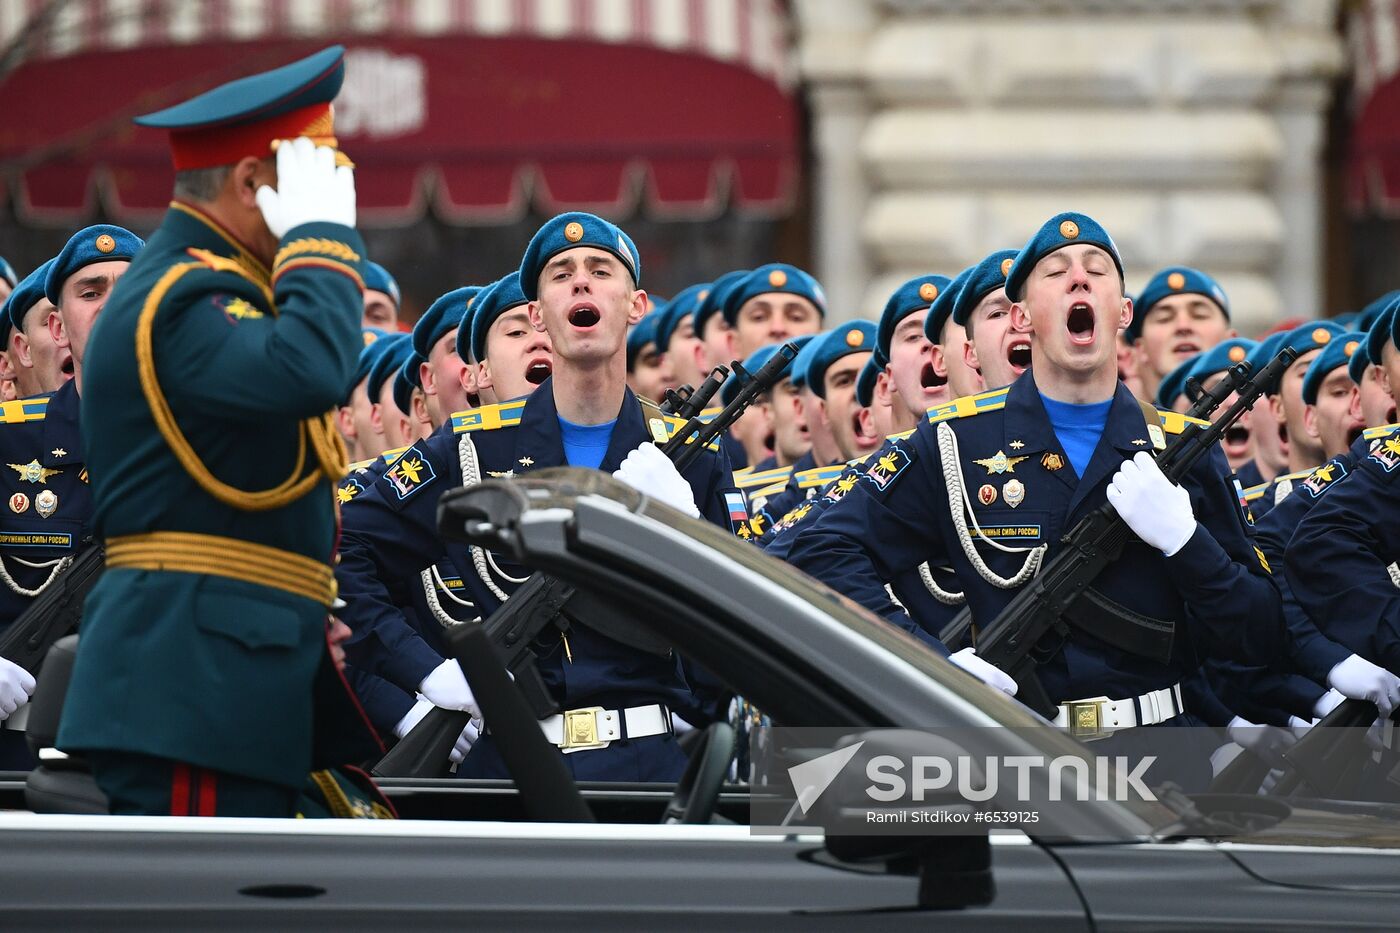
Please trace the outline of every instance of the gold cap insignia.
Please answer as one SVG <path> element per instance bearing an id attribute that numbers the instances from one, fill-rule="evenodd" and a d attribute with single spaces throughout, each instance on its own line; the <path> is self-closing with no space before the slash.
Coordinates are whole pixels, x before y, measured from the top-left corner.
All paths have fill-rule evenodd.
<path id="1" fill-rule="evenodd" d="M 938 295 L 938 289 L 936 285 L 930 282 L 926 282 L 919 287 L 919 297 L 923 300 L 932 302 Z"/>
<path id="2" fill-rule="evenodd" d="M 1007 276 L 1014 264 L 1014 258 L 1007 258 L 1002 261 L 1000 268 L 1002 276 Z"/>
<path id="3" fill-rule="evenodd" d="M 787 274 L 782 270 L 772 270 L 768 275 L 768 281 L 771 286 L 776 287 L 783 287 L 787 282 Z"/>
<path id="4" fill-rule="evenodd" d="M 1185 276 L 1179 272 L 1171 272 L 1167 279 L 1167 285 L 1174 290 L 1181 290 L 1186 284 Z"/>
<path id="5" fill-rule="evenodd" d="M 1059 229 L 1061 236 L 1067 239 L 1075 239 L 1079 234 L 1079 228 L 1076 222 L 1069 220 L 1065 220 L 1060 224 Z"/>
<path id="6" fill-rule="evenodd" d="M 577 222 L 569 222 L 564 229 L 564 237 L 570 242 L 577 242 L 583 237 L 584 233 L 582 225 Z"/>
<path id="7" fill-rule="evenodd" d="M 1237 363 L 1242 361 L 1247 357 L 1247 352 L 1244 347 L 1238 346 L 1234 346 L 1228 352 L 1228 357 L 1231 362 Z"/>
<path id="8" fill-rule="evenodd" d="M 1311 335 L 1313 342 L 1322 345 L 1328 343 L 1331 338 L 1331 334 L 1327 329 L 1319 327 L 1314 330 Z"/>
<path id="9" fill-rule="evenodd" d="M 845 340 L 848 345 L 853 348 L 862 346 L 863 340 L 863 333 L 858 329 L 851 329 L 846 335 Z"/>
<path id="10" fill-rule="evenodd" d="M 94 245 L 99 252 L 104 254 L 113 252 L 116 247 L 116 243 L 113 237 L 107 234 L 102 234 L 96 238 Z"/>
<path id="11" fill-rule="evenodd" d="M 698 293 L 696 301 L 699 303 L 705 301 L 709 293 L 709 289 L 703 289 Z"/>
<path id="12" fill-rule="evenodd" d="M 984 484 L 979 488 L 978 495 L 979 501 L 984 505 L 990 505 L 996 501 L 998 493 L 995 487 L 990 484 Z"/>
<path id="13" fill-rule="evenodd" d="M 1358 341 L 1353 340 L 1347 342 L 1344 346 L 1344 353 L 1347 357 L 1351 357 L 1357 348 L 1358 344 Z"/>

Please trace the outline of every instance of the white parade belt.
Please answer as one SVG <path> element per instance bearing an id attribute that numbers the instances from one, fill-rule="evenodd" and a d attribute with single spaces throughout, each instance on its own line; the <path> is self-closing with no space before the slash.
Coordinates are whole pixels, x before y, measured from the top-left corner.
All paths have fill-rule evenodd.
<path id="1" fill-rule="evenodd" d="M 630 708 L 612 709 L 589 707 L 569 710 L 541 720 L 540 727 L 547 741 L 558 747 L 566 754 L 573 752 L 607 747 L 610 743 L 624 738 L 634 739 L 672 733 L 673 729 L 669 710 L 663 704 L 649 704 Z"/>
<path id="2" fill-rule="evenodd" d="M 1139 696 L 1114 701 L 1106 696 L 1064 702 L 1059 705 L 1053 724 L 1065 729 L 1073 736 L 1082 740 L 1102 738 L 1118 731 L 1144 725 L 1155 725 L 1172 719 L 1184 712 L 1180 683 L 1170 687 L 1152 691 Z"/>

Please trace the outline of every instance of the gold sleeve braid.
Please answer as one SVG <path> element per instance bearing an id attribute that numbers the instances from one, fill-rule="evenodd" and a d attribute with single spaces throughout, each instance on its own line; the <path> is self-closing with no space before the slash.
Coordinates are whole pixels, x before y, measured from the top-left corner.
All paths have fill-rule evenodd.
<path id="1" fill-rule="evenodd" d="M 275 487 L 254 492 L 239 489 L 217 479 L 202 461 L 180 429 L 157 379 L 153 347 L 153 324 L 162 300 L 180 278 L 192 270 L 209 265 L 205 261 L 176 264 L 165 272 L 146 298 L 137 324 L 136 347 L 139 377 L 143 393 L 159 431 L 184 469 L 205 492 L 224 504 L 241 511 L 264 511 L 283 507 L 311 492 L 323 477 L 335 484 L 347 474 L 348 454 L 343 440 L 335 428 L 331 411 L 300 422 L 296 463 L 290 475 Z M 301 477 L 305 467 L 308 438 L 317 461 L 318 469 Z M 271 290 L 257 282 L 270 300 Z"/>

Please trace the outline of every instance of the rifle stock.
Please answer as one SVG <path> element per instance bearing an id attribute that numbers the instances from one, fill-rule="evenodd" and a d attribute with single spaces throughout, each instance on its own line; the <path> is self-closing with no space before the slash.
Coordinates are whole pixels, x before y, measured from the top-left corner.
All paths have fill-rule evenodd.
<path id="1" fill-rule="evenodd" d="M 88 540 L 81 546 L 72 563 L 45 588 L 0 636 L 0 656 L 32 673 L 37 673 L 53 643 L 78 629 L 85 599 L 104 569 L 104 552 L 102 546 L 94 541 Z"/>
<path id="2" fill-rule="evenodd" d="M 537 719 L 558 713 L 558 705 L 550 695 L 538 671 L 537 654 L 533 649 L 541 634 L 551 627 L 562 633 L 583 618 L 593 631 L 645 651 L 663 654 L 670 648 L 646 632 L 611 619 L 606 610 L 590 606 L 590 600 L 568 585 L 541 573 L 533 573 L 482 625 L 491 643 L 496 647 Z M 732 363 L 735 375 L 746 380 L 730 403 L 709 422 L 698 417 L 723 382 L 724 367 L 716 367 L 701 387 L 682 399 L 682 410 L 692 414 L 661 449 L 681 471 L 695 460 L 712 440 L 728 429 L 763 392 L 771 390 L 799 350 L 788 342 L 751 377 L 737 360 Z M 430 777 L 446 775 L 450 751 L 471 717 L 465 712 L 434 708 L 375 765 L 372 772 L 379 777 Z M 462 523 L 459 516 L 447 521 L 439 514 L 439 532 L 445 537 L 460 536 Z"/>

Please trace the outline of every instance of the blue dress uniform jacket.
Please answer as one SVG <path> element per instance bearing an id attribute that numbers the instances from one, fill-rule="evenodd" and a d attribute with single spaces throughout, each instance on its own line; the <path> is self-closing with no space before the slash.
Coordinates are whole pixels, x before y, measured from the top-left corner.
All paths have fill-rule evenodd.
<path id="1" fill-rule="evenodd" d="M 0 403 L 0 488 L 9 506 L 0 513 L 0 563 L 7 577 L 0 588 L 0 632 L 31 604 L 33 597 L 16 591 L 41 589 L 53 574 L 58 562 L 75 554 L 84 539 L 91 536 L 91 498 L 79 427 L 79 400 L 72 380 L 51 395 Z"/>
<path id="2" fill-rule="evenodd" d="M 1368 442 L 1365 454 L 1356 458 L 1351 474 L 1331 485 L 1296 526 L 1285 553 L 1287 581 L 1295 597 L 1322 634 L 1346 649 L 1392 671 L 1400 671 L 1400 593 L 1387 568 L 1400 558 L 1400 525 L 1395 520 L 1400 508 L 1400 428 Z"/>
<path id="3" fill-rule="evenodd" d="M 177 202 L 118 284 L 92 331 L 84 382 L 82 433 L 91 474 L 95 529 L 107 544 L 108 567 L 91 595 L 58 743 L 64 750 L 100 750 L 156 756 L 287 787 L 300 787 L 313 766 L 364 759 L 379 745 L 327 657 L 326 620 L 334 583 L 330 568 L 336 530 L 334 484 L 345 470 L 344 450 L 327 415 L 342 400 L 360 351 L 362 241 L 353 229 L 332 223 L 301 224 L 285 234 L 271 270 L 199 210 Z M 313 724 L 313 705 L 318 695 L 340 705 Z M 245 498 L 280 486 L 288 490 L 273 497 Z M 352 744 L 326 746 L 332 735 Z"/>
<path id="4" fill-rule="evenodd" d="M 885 617 L 895 611 L 881 583 L 925 561 L 954 568 L 976 622 L 990 622 L 1015 591 L 989 582 L 982 572 L 1010 581 L 1023 573 L 1031 548 L 1045 546 L 1044 559 L 1053 559 L 1059 540 L 1076 521 L 1104 502 L 1104 489 L 1122 461 L 1150 445 L 1142 408 L 1120 382 L 1100 440 L 1083 478 L 1077 477 L 1056 436 L 1029 372 L 1006 389 L 962 399 L 936 409 L 913 433 L 873 461 L 855 488 L 795 538 L 791 562 Z M 1267 657 L 1275 650 L 1281 628 L 1278 596 L 1258 560 L 1221 453 L 1217 449 L 1197 463 L 1185 481 L 1200 526 L 1185 546 L 1170 559 L 1135 539 L 1129 543 L 1122 558 L 1097 578 L 1096 589 L 1134 611 L 1178 623 L 1171 659 L 1165 663 L 1131 654 L 1076 631 L 1064 649 L 1039 671 L 1049 697 L 1062 701 L 1102 695 L 1120 699 L 1173 685 L 1199 669 L 1200 650 L 1242 658 Z M 949 481 L 941 461 L 939 430 L 949 431 L 966 492 L 955 512 L 950 506 Z M 977 541 L 962 537 L 955 522 L 970 509 L 982 531 Z M 1021 551 L 1007 553 L 989 546 L 989 541 Z M 975 566 L 967 551 L 973 550 L 985 566 Z"/>
<path id="5" fill-rule="evenodd" d="M 527 400 L 482 408 L 456 415 L 427 439 L 414 445 L 386 470 L 370 472 L 376 478 L 342 507 L 343 526 L 337 577 L 347 606 L 341 616 L 355 633 L 346 646 L 351 663 L 367 673 L 382 677 L 410 692 L 443 660 L 442 654 L 407 619 L 401 607 L 421 585 L 421 571 L 430 565 L 453 566 L 483 619 L 504 602 L 495 590 L 507 595 L 530 574 L 501 555 L 481 552 L 489 583 L 465 548 L 444 545 L 436 531 L 436 502 L 443 492 L 463 485 L 460 442 L 469 440 L 483 478 L 516 476 L 547 467 L 567 465 L 550 381 L 546 381 Z M 563 708 L 664 703 L 690 720 L 701 704 L 677 659 L 649 655 L 583 628 L 575 628 L 568 638 L 569 660 L 562 644 L 539 665 L 546 684 Z M 704 518 L 730 528 L 725 499 L 731 471 L 722 450 L 701 455 L 684 473 Z M 627 391 L 600 470 L 614 471 L 630 451 L 650 439 L 638 397 Z"/>

